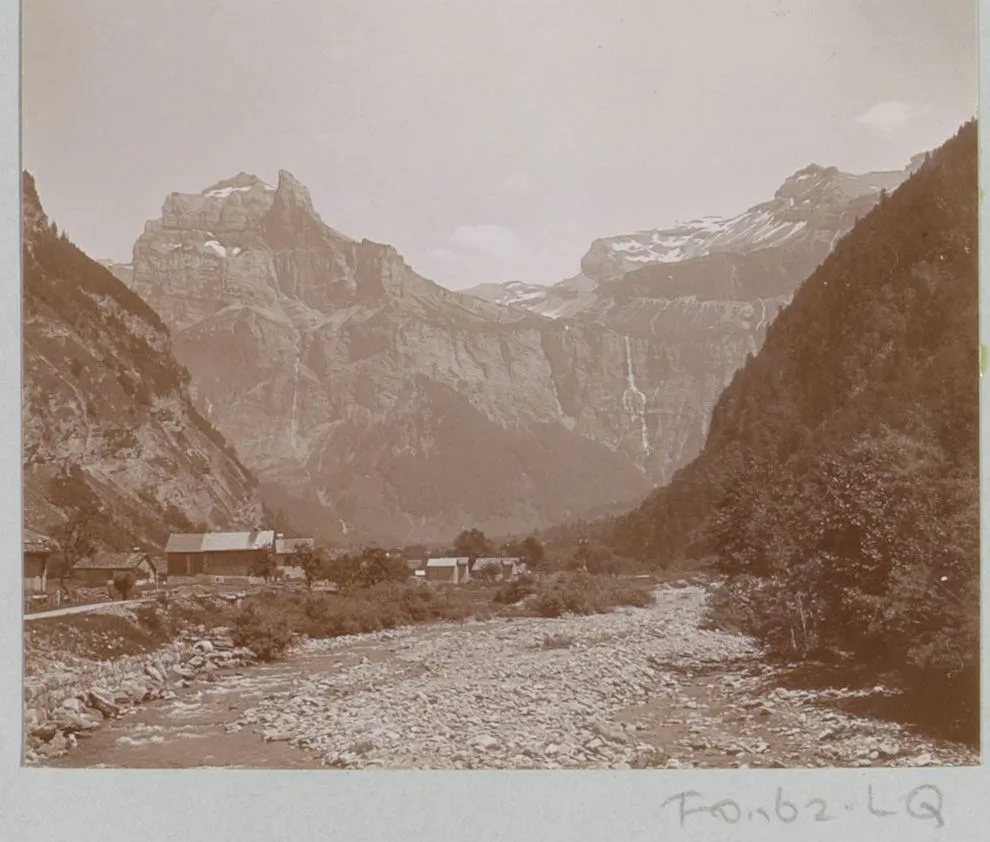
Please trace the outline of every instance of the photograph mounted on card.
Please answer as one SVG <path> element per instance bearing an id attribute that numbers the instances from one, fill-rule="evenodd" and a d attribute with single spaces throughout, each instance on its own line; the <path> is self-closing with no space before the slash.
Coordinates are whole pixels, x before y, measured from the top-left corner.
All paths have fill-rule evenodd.
<path id="1" fill-rule="evenodd" d="M 224 0 L 197 4 L 25 0 L 23 5 L 22 348 L 23 766 L 128 769 L 492 770 L 929 769 L 980 764 L 980 593 L 977 34 L 974 5 L 895 0 L 689 4 L 668 0 L 472 3 Z M 928 779 L 840 799 L 768 786 L 752 796 L 675 786 L 657 794 L 671 822 L 772 823 L 852 812 L 938 825 L 952 801 Z"/>

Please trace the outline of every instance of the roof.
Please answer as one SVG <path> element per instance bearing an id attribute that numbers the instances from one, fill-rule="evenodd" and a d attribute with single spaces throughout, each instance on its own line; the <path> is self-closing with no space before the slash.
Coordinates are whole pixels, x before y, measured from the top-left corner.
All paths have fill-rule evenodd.
<path id="1" fill-rule="evenodd" d="M 426 566 L 435 568 L 442 567 L 451 567 L 467 565 L 469 561 L 468 557 L 446 557 L 442 558 L 430 558 L 427 562 Z"/>
<path id="2" fill-rule="evenodd" d="M 426 561 L 422 559 L 407 559 L 406 563 L 409 569 L 414 570 L 418 570 L 424 567 Z"/>
<path id="3" fill-rule="evenodd" d="M 484 557 L 476 559 L 475 567 L 482 566 L 488 566 L 494 564 L 504 565 L 509 564 L 516 564 L 520 562 L 520 558 L 516 557 Z"/>
<path id="4" fill-rule="evenodd" d="M 154 566 L 154 564 L 145 552 L 131 552 L 129 553 L 98 553 L 77 563 L 73 568 L 79 570 L 87 569 L 104 570 L 125 570 L 137 568 L 142 562 L 147 561 Z"/>
<path id="5" fill-rule="evenodd" d="M 22 537 L 23 552 L 28 553 L 50 553 L 54 551 L 55 547 L 51 539 L 25 528 Z"/>
<path id="6" fill-rule="evenodd" d="M 298 549 L 315 549 L 315 539 L 311 538 L 278 538 L 275 540 L 276 554 L 283 555 L 291 554 Z"/>
<path id="7" fill-rule="evenodd" d="M 258 550 L 272 546 L 275 540 L 275 533 L 271 530 L 255 531 L 248 532 L 200 533 L 170 535 L 165 551 L 167 554 L 188 553 Z"/>

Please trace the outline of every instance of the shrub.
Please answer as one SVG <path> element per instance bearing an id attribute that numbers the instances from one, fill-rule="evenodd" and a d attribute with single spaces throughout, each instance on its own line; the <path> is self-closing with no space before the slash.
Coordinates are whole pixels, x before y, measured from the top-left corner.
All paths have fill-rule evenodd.
<path id="1" fill-rule="evenodd" d="M 135 612 L 137 623 L 153 637 L 159 640 L 167 640 L 171 638 L 174 630 L 170 621 L 159 608 L 157 604 L 139 606 Z"/>
<path id="2" fill-rule="evenodd" d="M 541 582 L 536 595 L 534 606 L 538 614 L 545 617 L 556 617 L 568 612 L 584 615 L 609 612 L 621 605 L 644 607 L 655 601 L 652 593 L 635 583 L 620 580 L 607 576 L 598 576 L 582 571 L 561 574 L 553 579 Z"/>
<path id="3" fill-rule="evenodd" d="M 523 575 L 517 579 L 504 583 L 495 594 L 493 598 L 496 603 L 508 605 L 517 603 L 530 596 L 536 592 L 536 581 L 534 577 L 530 575 Z"/>
<path id="4" fill-rule="evenodd" d="M 232 636 L 236 645 L 250 648 L 262 662 L 275 660 L 283 656 L 288 647 L 292 637 L 292 630 L 287 619 L 270 607 L 255 603 L 249 605 L 235 616 L 232 632 Z"/>
<path id="5" fill-rule="evenodd" d="M 136 581 L 133 573 L 129 571 L 115 574 L 113 578 L 113 585 L 122 600 L 126 600 L 135 587 Z"/>

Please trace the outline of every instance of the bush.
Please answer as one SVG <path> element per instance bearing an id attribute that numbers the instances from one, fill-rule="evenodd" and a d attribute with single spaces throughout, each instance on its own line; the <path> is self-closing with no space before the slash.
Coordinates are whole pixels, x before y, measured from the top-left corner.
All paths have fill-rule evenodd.
<path id="1" fill-rule="evenodd" d="M 135 576 L 129 570 L 128 572 L 118 573 L 113 576 L 113 585 L 122 600 L 126 600 L 133 590 L 136 584 Z"/>
<path id="2" fill-rule="evenodd" d="M 287 619 L 269 606 L 250 604 L 235 616 L 232 632 L 232 636 L 236 645 L 251 649 L 261 661 L 276 660 L 284 655 L 292 638 L 292 630 Z"/>
<path id="3" fill-rule="evenodd" d="M 493 598 L 494 602 L 506 605 L 515 604 L 530 596 L 536 592 L 536 581 L 534 577 L 527 574 L 516 579 L 505 583 L 498 589 Z"/>
<path id="4" fill-rule="evenodd" d="M 157 640 L 170 640 L 174 632 L 173 625 L 167 616 L 160 610 L 158 605 L 140 605 L 135 612 L 135 617 L 139 625 Z"/>
<path id="5" fill-rule="evenodd" d="M 558 617 L 567 612 L 584 615 L 610 612 L 619 606 L 644 607 L 654 602 L 653 594 L 637 584 L 605 576 L 596 576 L 583 571 L 560 574 L 553 579 L 542 582 L 537 590 L 534 606 L 538 614 L 545 617 Z"/>

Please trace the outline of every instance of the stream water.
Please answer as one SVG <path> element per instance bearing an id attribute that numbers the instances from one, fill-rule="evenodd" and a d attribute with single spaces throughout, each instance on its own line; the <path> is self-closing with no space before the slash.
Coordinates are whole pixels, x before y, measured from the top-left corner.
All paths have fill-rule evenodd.
<path id="1" fill-rule="evenodd" d="M 289 689 L 294 679 L 313 673 L 330 671 L 349 661 L 351 657 L 338 653 L 301 654 L 283 662 L 259 665 L 240 673 L 221 675 L 212 683 L 197 681 L 188 687 L 175 689 L 176 698 L 168 701 L 161 700 L 138 706 L 117 719 L 107 721 L 89 737 L 80 737 L 78 747 L 62 757 L 45 764 L 51 767 L 78 768 L 191 768 L 199 767 L 248 768 L 322 768 L 320 759 L 285 742 L 265 741 L 260 731 L 250 727 L 228 733 L 224 728 L 266 695 Z"/>

